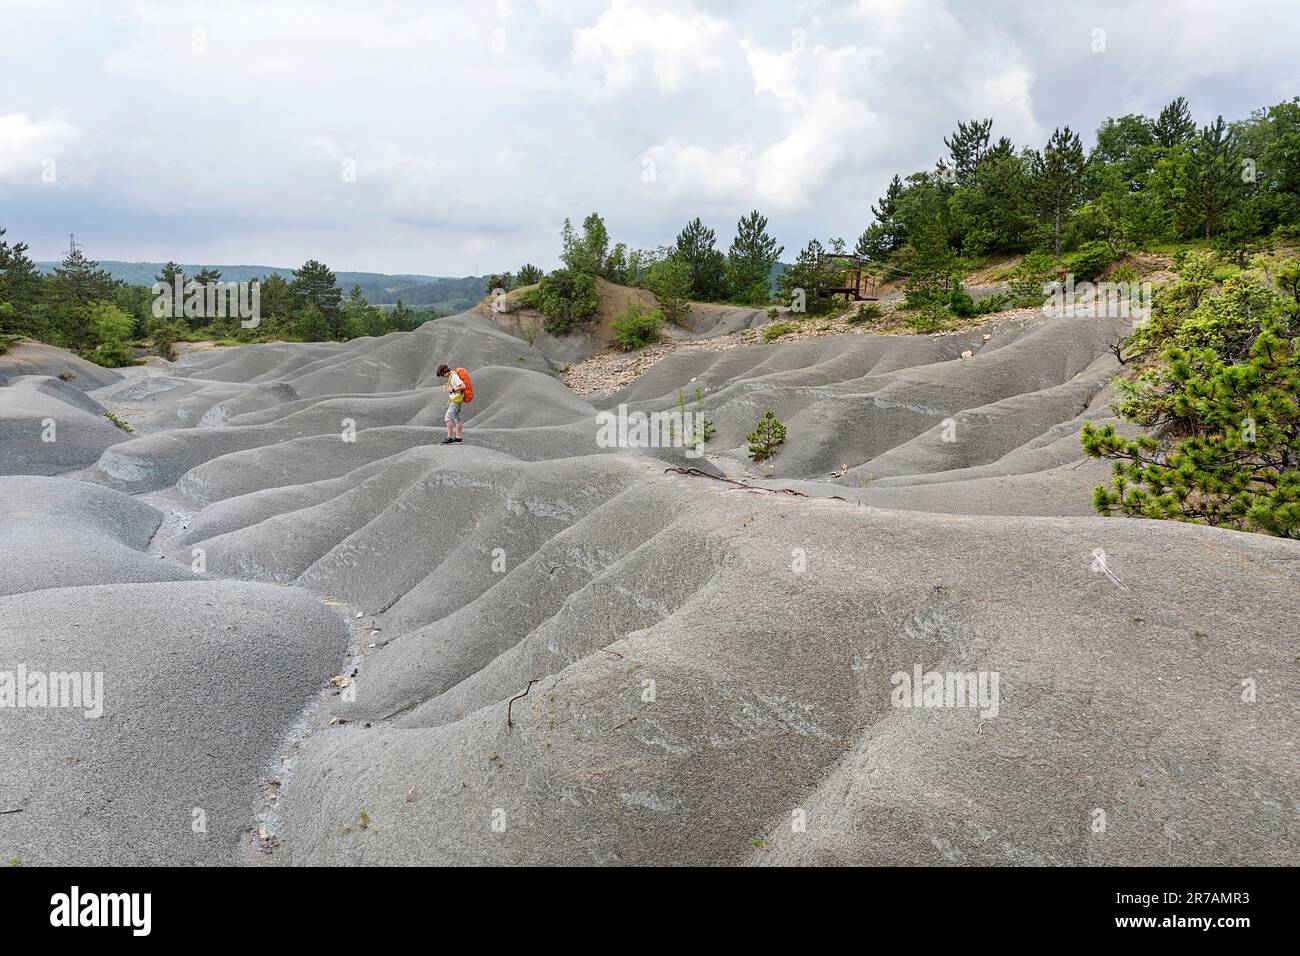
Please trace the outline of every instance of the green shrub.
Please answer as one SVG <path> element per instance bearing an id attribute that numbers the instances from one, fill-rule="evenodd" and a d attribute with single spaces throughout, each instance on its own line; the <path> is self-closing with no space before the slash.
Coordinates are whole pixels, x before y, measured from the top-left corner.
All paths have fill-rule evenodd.
<path id="1" fill-rule="evenodd" d="M 1010 304 L 1019 308 L 1042 305 L 1046 300 L 1044 286 L 1052 276 L 1053 268 L 1051 257 L 1045 253 L 1036 252 L 1025 255 L 1012 271 L 1009 283 Z"/>
<path id="2" fill-rule="evenodd" d="M 125 432 L 131 433 L 135 430 L 129 424 L 112 412 L 106 411 L 102 415 L 114 425 Z"/>
<path id="3" fill-rule="evenodd" d="M 772 297 L 769 283 L 765 280 L 738 291 L 733 297 L 732 302 L 738 305 L 757 308 L 768 305 Z"/>
<path id="4" fill-rule="evenodd" d="M 122 342 L 117 340 L 109 340 L 95 348 L 84 353 L 82 357 L 101 366 L 111 368 L 118 368 L 134 365 L 136 360 L 130 348 Z"/>
<path id="5" fill-rule="evenodd" d="M 787 321 L 770 323 L 762 328 L 762 335 L 765 341 L 769 343 L 782 336 L 799 330 L 800 324 L 796 322 Z"/>
<path id="6" fill-rule="evenodd" d="M 932 333 L 947 328 L 950 324 L 947 315 L 940 304 L 932 304 L 908 315 L 906 320 L 909 327 L 919 333 Z"/>
<path id="7" fill-rule="evenodd" d="M 135 323 L 135 318 L 111 303 L 99 301 L 89 304 L 86 313 L 86 323 L 95 342 L 102 344 L 124 341 L 131 337 Z"/>
<path id="8" fill-rule="evenodd" d="M 879 320 L 883 316 L 883 311 L 881 307 L 878 303 L 873 302 L 862 304 L 846 318 L 849 323 L 858 323 L 868 321 L 874 322 Z"/>
<path id="9" fill-rule="evenodd" d="M 960 279 L 954 276 L 947 298 L 947 307 L 956 316 L 967 317 L 974 315 L 976 311 L 975 304 L 970 295 L 966 292 Z"/>
<path id="10" fill-rule="evenodd" d="M 610 323 L 610 328 L 623 351 L 631 351 L 642 348 L 658 340 L 663 326 L 663 318 L 659 311 L 644 312 L 641 306 L 629 299 L 624 308 Z"/>
<path id="11" fill-rule="evenodd" d="M 1110 281 L 1121 284 L 1128 284 L 1137 281 L 1138 275 L 1136 268 L 1131 263 L 1126 263 L 1113 270 L 1110 276 Z"/>
<path id="12" fill-rule="evenodd" d="M 935 306 L 941 307 L 947 302 L 948 286 L 920 280 L 914 281 L 910 278 L 904 292 L 903 309 L 912 311 L 928 309 Z"/>
<path id="13" fill-rule="evenodd" d="M 175 349 L 175 343 L 183 338 L 185 330 L 177 324 L 168 322 L 159 324 L 154 327 L 152 334 L 153 347 L 156 354 L 168 361 L 175 361 L 177 356 Z"/>
<path id="14" fill-rule="evenodd" d="M 567 269 L 559 269 L 542 279 L 539 285 L 540 307 L 545 319 L 545 330 L 552 334 L 564 334 L 570 332 L 577 323 L 595 313 L 600 305 L 595 280 L 589 275 Z"/>
<path id="15" fill-rule="evenodd" d="M 692 289 L 692 278 L 690 268 L 686 260 L 681 255 L 672 255 L 651 265 L 646 277 L 646 287 L 655 295 L 661 314 L 665 320 L 679 326 L 684 325 L 691 308 L 690 297 Z"/>
<path id="16" fill-rule="evenodd" d="M 775 416 L 773 411 L 768 410 L 758 422 L 755 428 L 747 437 L 750 457 L 756 462 L 764 460 L 774 454 L 777 447 L 785 441 L 786 435 L 786 428 Z"/>
<path id="17" fill-rule="evenodd" d="M 1010 294 L 1002 292 L 997 292 L 985 297 L 974 304 L 974 315 L 989 315 L 1004 310 L 1010 303 Z"/>
<path id="18" fill-rule="evenodd" d="M 1188 317 L 1198 309 L 1201 302 L 1209 296 L 1216 286 L 1213 276 L 1214 258 L 1206 253 L 1191 252 L 1176 257 L 1177 280 L 1161 288 L 1156 294 L 1151 318 L 1136 330 L 1130 338 L 1130 344 L 1136 355 L 1157 354 L 1165 347 L 1167 341 Z"/>
<path id="19" fill-rule="evenodd" d="M 516 286 L 528 286 L 533 285 L 542 279 L 543 273 L 541 269 L 530 263 L 526 263 L 516 272 L 515 279 Z"/>
<path id="20" fill-rule="evenodd" d="M 1109 244 L 1100 240 L 1086 243 L 1073 253 L 1065 258 L 1066 271 L 1074 274 L 1076 281 L 1093 281 L 1110 265 L 1115 261 L 1116 257 Z"/>
<path id="21" fill-rule="evenodd" d="M 692 432 L 689 436 L 683 436 L 687 443 L 698 450 L 716 435 L 716 424 L 705 417 L 703 406 L 703 390 L 697 386 L 694 392 L 695 408 Z M 686 396 L 680 388 L 677 392 L 677 408 L 679 419 L 684 426 L 687 421 Z M 675 437 L 677 433 L 676 424 L 670 424 L 670 432 Z"/>
<path id="22" fill-rule="evenodd" d="M 710 440 L 716 432 L 716 423 L 704 417 L 703 400 L 703 391 L 698 385 L 694 393 L 696 405 L 696 420 L 694 442 L 695 446 L 699 447 Z"/>
<path id="23" fill-rule="evenodd" d="M 1198 263 L 1194 260 L 1158 310 L 1139 345 L 1148 349 L 1162 343 L 1159 360 L 1133 379 L 1119 382 L 1123 400 L 1116 409 L 1122 417 L 1154 430 L 1154 434 L 1124 439 L 1110 426 L 1085 425 L 1081 441 L 1088 455 L 1114 461 L 1112 484 L 1094 489 L 1093 506 L 1101 513 L 1187 521 L 1300 539 L 1300 319 L 1300 300 L 1281 279 L 1288 271 L 1300 273 L 1300 263 L 1282 264 L 1277 288 L 1248 273 L 1230 279 L 1218 293 L 1204 290 L 1188 295 L 1198 284 Z"/>
<path id="24" fill-rule="evenodd" d="M 976 228 L 966 235 L 962 241 L 961 251 L 963 256 L 970 258 L 978 258 L 984 256 L 998 245 L 997 236 L 990 230 L 986 228 Z"/>

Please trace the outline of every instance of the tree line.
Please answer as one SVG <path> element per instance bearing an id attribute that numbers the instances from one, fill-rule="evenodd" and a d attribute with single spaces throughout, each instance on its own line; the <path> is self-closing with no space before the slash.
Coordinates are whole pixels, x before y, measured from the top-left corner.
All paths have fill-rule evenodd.
<path id="1" fill-rule="evenodd" d="M 724 302 L 761 307 L 772 301 L 772 276 L 777 270 L 783 249 L 767 231 L 768 219 L 755 209 L 738 221 L 735 237 L 726 253 L 717 248 L 717 234 L 697 217 L 686 224 L 673 243 L 650 249 L 635 249 L 622 242 L 612 242 L 604 220 L 596 211 L 586 216 L 579 230 L 566 218 L 561 229 L 561 267 L 548 274 L 529 262 L 515 272 L 488 276 L 485 292 L 537 285 L 526 294 L 526 301 L 544 312 L 547 332 L 562 333 L 596 312 L 599 302 L 595 280 L 599 278 L 616 284 L 646 288 L 655 294 L 663 320 L 679 323 L 685 320 L 691 302 Z"/>
<path id="2" fill-rule="evenodd" d="M 565 332 L 598 310 L 597 278 L 654 292 L 663 321 L 684 322 L 691 301 L 760 306 L 790 303 L 800 292 L 809 313 L 830 309 L 827 290 L 843 285 L 842 255 L 864 256 L 882 276 L 907 276 L 908 307 L 964 314 L 975 306 L 961 288 L 962 270 L 993 257 L 1027 253 L 1019 286 L 1037 288 L 1049 270 L 1074 272 L 1079 279 L 1092 279 L 1129 252 L 1197 241 L 1244 266 L 1249 255 L 1270 242 L 1300 236 L 1300 97 L 1254 112 L 1244 120 L 1197 125 L 1185 100 L 1177 97 L 1154 117 L 1132 114 L 1104 120 L 1089 151 L 1069 125 L 1055 129 L 1041 147 L 1015 146 L 1007 137 L 994 138 L 991 118 L 963 121 L 943 142 L 946 153 L 932 169 L 894 176 L 852 249 L 843 239 L 810 240 L 787 265 L 763 215 L 756 210 L 741 218 L 728 250 L 719 249 L 716 233 L 698 217 L 688 221 L 671 244 L 640 250 L 612 240 L 603 218 L 593 211 L 577 228 L 566 218 L 561 231 L 561 267 L 548 275 L 533 264 L 488 278 L 486 291 L 532 286 L 526 297 L 543 312 L 548 332 Z M 357 286 L 344 298 L 329 267 L 312 259 L 295 271 L 291 281 L 272 274 L 261 281 L 261 324 L 246 330 L 229 317 L 191 316 L 164 321 L 152 316 L 149 288 L 119 283 L 75 248 L 49 276 L 35 268 L 22 243 L 8 244 L 0 231 L 0 336 L 27 336 L 58 344 L 108 364 L 130 360 L 127 343 L 201 336 L 246 341 L 270 339 L 339 340 L 411 328 L 437 315 L 401 306 L 388 312 L 369 304 Z M 186 277 L 170 262 L 157 280 L 220 281 L 214 269 Z M 1016 303 L 1013 295 L 980 303 L 985 310 Z"/>
<path id="3" fill-rule="evenodd" d="M 1178 97 L 1153 117 L 1133 113 L 1104 120 L 1089 151 L 1071 126 L 1056 127 L 1041 147 L 1017 146 L 1005 136 L 994 138 L 992 118 L 965 120 L 943 142 L 946 153 L 931 169 L 893 176 L 883 196 L 870 208 L 871 220 L 851 248 L 843 238 L 811 239 L 789 264 L 778 264 L 783 249 L 767 231 L 768 220 L 755 210 L 740 220 L 730 249 L 718 249 L 715 232 L 695 217 L 669 245 L 641 251 L 611 240 L 603 218 L 593 211 L 577 229 L 566 219 L 561 232 L 563 267 L 547 277 L 533 264 L 488 278 L 488 290 L 543 283 L 532 299 L 543 308 L 551 331 L 564 331 L 596 310 L 595 277 L 654 291 L 669 321 L 683 315 L 691 300 L 763 306 L 775 301 L 786 306 L 801 289 L 809 313 L 829 310 L 828 289 L 844 286 L 845 257 L 865 257 L 880 277 L 907 277 L 909 308 L 939 307 L 960 313 L 975 307 L 960 285 L 962 270 L 1000 256 L 1030 255 L 1016 283 L 1023 289 L 1038 289 L 1049 272 L 1066 270 L 1090 281 L 1129 252 L 1199 241 L 1244 266 L 1249 255 L 1274 239 L 1286 241 L 1300 235 L 1300 97 L 1254 112 L 1246 119 L 1229 123 L 1221 116 L 1199 127 L 1185 99 Z M 1011 294 L 982 304 L 986 310 L 1021 303 Z"/>
<path id="4" fill-rule="evenodd" d="M 1088 279 L 1128 253 L 1167 244 L 1201 241 L 1241 262 L 1271 238 L 1292 239 L 1300 234 L 1300 98 L 1283 102 L 1230 124 L 1221 116 L 1199 128 L 1186 101 L 1179 96 L 1153 117 L 1133 113 L 1104 121 L 1089 152 L 1069 125 L 1055 129 L 1042 148 L 1016 147 L 1006 136 L 994 140 L 991 118 L 962 122 L 944 142 L 948 154 L 932 169 L 894 177 L 872 212 L 873 220 L 858 238 L 854 252 L 911 274 L 949 272 L 955 260 L 977 261 L 988 256 L 1040 252 L 1075 266 Z"/>
<path id="5" fill-rule="evenodd" d="M 370 304 L 357 285 L 345 297 L 331 268 L 311 259 L 293 272 L 291 281 L 275 273 L 252 281 L 258 284 L 258 321 L 246 328 L 239 315 L 214 313 L 208 306 L 197 310 L 176 309 L 168 295 L 166 307 L 154 307 L 160 296 L 152 287 L 121 282 L 74 246 L 50 274 L 43 274 L 28 255 L 26 243 L 9 241 L 0 227 L 0 347 L 24 337 L 66 348 L 110 368 L 135 362 L 134 345 L 143 349 L 145 342 L 159 354 L 172 359 L 176 341 L 207 339 L 240 342 L 280 340 L 338 341 L 410 330 L 439 315 L 435 311 L 404 307 L 400 301 L 389 311 Z M 154 278 L 169 288 L 187 289 L 186 298 L 222 281 L 220 271 L 206 268 L 188 276 L 176 262 L 168 262 Z"/>

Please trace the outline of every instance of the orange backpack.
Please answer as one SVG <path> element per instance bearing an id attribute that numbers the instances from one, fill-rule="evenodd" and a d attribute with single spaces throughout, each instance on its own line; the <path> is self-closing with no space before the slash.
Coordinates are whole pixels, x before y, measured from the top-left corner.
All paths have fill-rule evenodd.
<path id="1" fill-rule="evenodd" d="M 464 384 L 463 397 L 463 402 L 471 402 L 473 399 L 473 386 L 468 371 L 464 368 L 457 367 L 454 371 Z"/>

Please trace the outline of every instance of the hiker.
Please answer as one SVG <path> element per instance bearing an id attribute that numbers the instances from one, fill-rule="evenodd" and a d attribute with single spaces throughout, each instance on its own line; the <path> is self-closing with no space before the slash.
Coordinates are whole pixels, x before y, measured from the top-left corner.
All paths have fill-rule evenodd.
<path id="1" fill-rule="evenodd" d="M 462 368 L 453 369 L 444 363 L 438 367 L 436 374 L 446 379 L 446 388 L 449 398 L 448 406 L 444 419 L 446 424 L 447 436 L 440 444 L 462 443 L 462 412 L 464 403 L 472 399 L 472 389 L 467 371 Z"/>

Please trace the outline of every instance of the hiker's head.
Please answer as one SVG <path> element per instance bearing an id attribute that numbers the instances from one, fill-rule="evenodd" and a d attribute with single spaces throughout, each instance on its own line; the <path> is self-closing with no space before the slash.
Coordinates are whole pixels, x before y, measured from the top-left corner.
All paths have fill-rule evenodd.
<path id="1" fill-rule="evenodd" d="M 440 364 L 435 373 L 440 377 L 446 377 L 450 374 L 451 370 L 449 366 L 445 364 Z"/>

